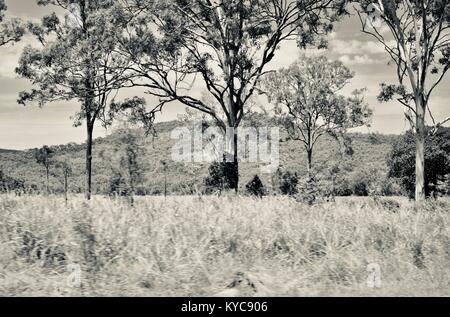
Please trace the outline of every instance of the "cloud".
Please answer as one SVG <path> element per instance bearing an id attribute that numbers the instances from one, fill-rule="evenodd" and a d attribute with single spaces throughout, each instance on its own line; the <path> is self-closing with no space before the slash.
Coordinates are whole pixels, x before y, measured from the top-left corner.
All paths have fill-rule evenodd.
<path id="1" fill-rule="evenodd" d="M 370 57 L 366 54 L 362 55 L 354 55 L 352 56 L 348 55 L 344 55 L 339 58 L 339 60 L 343 63 L 347 65 L 368 65 L 379 64 L 381 60 L 374 59 Z"/>
<path id="2" fill-rule="evenodd" d="M 363 54 L 379 54 L 386 53 L 382 44 L 374 41 L 370 41 L 348 40 L 350 41 L 341 40 L 335 39 L 337 40 L 332 40 L 330 46 L 333 51 L 338 54 L 360 55 Z"/>

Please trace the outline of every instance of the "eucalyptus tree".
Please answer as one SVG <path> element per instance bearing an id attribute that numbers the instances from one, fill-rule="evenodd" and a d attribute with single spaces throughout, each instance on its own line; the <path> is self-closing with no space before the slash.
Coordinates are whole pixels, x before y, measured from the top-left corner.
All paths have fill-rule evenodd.
<path id="1" fill-rule="evenodd" d="M 46 174 L 46 192 L 48 196 L 50 192 L 49 187 L 49 181 L 50 169 L 51 165 L 55 163 L 54 160 L 55 151 L 47 146 L 43 146 L 42 148 L 36 149 L 34 151 L 34 157 L 37 163 L 41 165 L 45 168 Z"/>
<path id="2" fill-rule="evenodd" d="M 291 66 L 270 74 L 263 80 L 261 89 L 268 95 L 269 99 L 275 106 L 275 115 L 278 120 L 285 127 L 290 139 L 301 141 L 307 153 L 308 172 L 311 172 L 314 148 L 319 139 L 327 134 L 340 139 L 350 129 L 370 124 L 372 112 L 364 100 L 364 89 L 355 90 L 350 97 L 345 97 L 340 93 L 350 82 L 354 75 L 344 64 L 338 61 L 331 61 L 323 56 L 302 57 Z"/>
<path id="3" fill-rule="evenodd" d="M 406 110 L 407 117 L 410 121 L 415 131 L 416 149 L 415 171 L 416 175 L 415 194 L 416 201 L 425 199 L 425 118 L 428 113 L 434 126 L 437 128 L 450 121 L 449 117 L 437 123 L 430 108 L 430 99 L 433 93 L 442 82 L 450 67 L 450 0 L 365 0 L 363 1 L 351 1 L 357 3 L 356 9 L 359 15 L 362 24 L 363 32 L 369 34 L 384 46 L 385 50 L 395 67 L 397 82 L 393 84 L 382 84 L 382 90 L 379 97 L 379 101 L 387 101 L 395 98 Z M 370 12 L 370 18 L 365 17 L 364 12 Z"/>
<path id="4" fill-rule="evenodd" d="M 116 15 L 116 24 L 125 23 L 126 29 L 121 39 L 123 53 L 135 63 L 132 70 L 136 76 L 129 85 L 146 87 L 149 94 L 159 98 L 159 102 L 150 110 L 138 105 L 137 100 L 131 100 L 132 106 L 140 116 L 152 119 L 168 103 L 176 102 L 209 115 L 229 137 L 227 150 L 226 161 L 232 168 L 233 189 L 237 191 L 239 179 L 237 145 L 238 141 L 237 130 L 247 111 L 248 102 L 254 94 L 261 79 L 268 71 L 268 67 L 274 59 L 281 44 L 289 40 L 297 40 L 298 46 L 302 48 L 312 45 L 319 46 L 325 45 L 322 36 L 332 30 L 332 25 L 344 12 L 344 0 L 305 0 L 301 1 L 285 0 L 165 0 L 161 1 L 143 0 L 122 0 L 123 7 L 121 13 Z M 202 85 L 208 92 L 215 103 L 207 103 L 193 92 L 192 85 Z M 125 102 L 123 108 L 131 108 Z"/>
<path id="5" fill-rule="evenodd" d="M 4 0 L 0 0 L 0 46 L 3 46 L 9 43 L 12 43 L 20 41 L 25 31 L 23 24 L 20 19 L 16 18 L 6 19 L 5 14 L 7 7 Z"/>
<path id="6" fill-rule="evenodd" d="M 85 195 L 88 201 L 91 197 L 92 169 L 92 147 L 94 127 L 98 120 L 106 126 L 111 123 L 107 114 L 108 105 L 112 101 L 123 84 L 126 76 L 124 70 L 129 62 L 115 52 L 116 41 L 115 33 L 120 32 L 108 17 L 114 9 L 115 1 L 111 0 L 37 0 L 38 5 L 55 7 L 60 14 L 54 12 L 44 17 L 40 23 L 28 22 L 28 28 L 40 43 L 40 47 L 27 46 L 22 53 L 19 64 L 16 71 L 21 77 L 29 79 L 34 86 L 30 91 L 20 92 L 19 103 L 36 102 L 41 106 L 49 102 L 78 101 L 81 107 L 74 117 L 74 126 L 80 126 L 84 120 L 86 124 L 87 139 L 86 144 L 86 176 Z"/>

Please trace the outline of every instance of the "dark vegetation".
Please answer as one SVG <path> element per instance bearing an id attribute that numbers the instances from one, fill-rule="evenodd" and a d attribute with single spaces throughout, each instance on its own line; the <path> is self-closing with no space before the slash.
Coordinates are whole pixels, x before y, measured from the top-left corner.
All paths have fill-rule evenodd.
<path id="1" fill-rule="evenodd" d="M 432 131 L 428 127 L 425 142 L 425 193 L 427 197 L 447 194 L 449 190 L 450 156 L 450 128 L 440 128 Z M 415 137 L 413 133 L 409 131 L 395 142 L 393 149 L 388 159 L 389 173 L 390 177 L 399 179 L 402 186 L 411 198 L 415 196 Z"/>
<path id="2" fill-rule="evenodd" d="M 261 198 L 267 194 L 267 191 L 264 185 L 258 175 L 255 175 L 252 180 L 248 183 L 246 185 L 246 190 L 247 194 Z"/>

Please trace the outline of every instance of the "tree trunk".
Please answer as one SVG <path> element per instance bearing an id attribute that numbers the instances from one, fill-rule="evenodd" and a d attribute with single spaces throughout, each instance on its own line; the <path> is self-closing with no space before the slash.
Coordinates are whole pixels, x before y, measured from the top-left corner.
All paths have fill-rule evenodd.
<path id="1" fill-rule="evenodd" d="M 68 177 L 66 173 L 64 176 L 64 187 L 65 203 L 67 207 L 68 197 Z"/>
<path id="2" fill-rule="evenodd" d="M 237 149 L 238 143 L 238 136 L 236 130 L 235 131 L 233 143 L 234 148 L 233 167 L 233 176 L 232 178 L 233 182 L 232 186 L 234 189 L 237 194 L 239 190 L 239 171 L 238 152 L 238 147 Z"/>
<path id="3" fill-rule="evenodd" d="M 237 130 L 234 128 L 233 132 L 231 148 L 227 154 L 227 158 L 225 163 L 227 167 L 226 169 L 229 174 L 226 178 L 229 180 L 229 184 L 230 188 L 234 190 L 237 194 L 239 190 L 239 172 L 238 149 L 238 139 Z"/>
<path id="4" fill-rule="evenodd" d="M 312 162 L 313 150 L 312 148 L 308 148 L 307 151 L 308 169 L 308 177 L 311 178 L 312 168 Z"/>
<path id="5" fill-rule="evenodd" d="M 416 109 L 417 113 L 416 120 L 416 176 L 415 199 L 417 201 L 421 201 L 425 200 L 425 157 L 424 153 L 425 141 L 425 106 L 424 101 L 422 97 L 416 99 Z"/>
<path id="6" fill-rule="evenodd" d="M 237 147 L 238 141 L 237 129 L 238 125 L 238 104 L 234 94 L 235 92 L 235 87 L 234 74 L 236 69 L 236 65 L 237 52 L 233 49 L 226 50 L 225 59 L 225 66 L 226 64 L 225 73 L 229 91 L 228 94 L 228 100 L 229 114 L 228 123 L 229 127 L 233 133 L 232 138 L 233 136 L 231 147 L 232 145 L 231 153 L 227 153 L 228 156 L 226 164 L 227 166 L 227 171 L 232 174 L 227 177 L 230 181 L 230 187 L 235 190 L 236 194 L 238 194 L 239 188 L 239 174 L 238 151 Z"/>
<path id="7" fill-rule="evenodd" d="M 48 197 L 50 193 L 49 188 L 49 167 L 46 167 L 46 191 Z"/>
<path id="8" fill-rule="evenodd" d="M 86 200 L 90 200 L 91 198 L 92 174 L 92 151 L 93 131 L 94 125 L 89 122 L 91 120 L 87 120 L 87 133 L 86 154 L 86 177 L 85 192 L 85 196 Z"/>
<path id="9" fill-rule="evenodd" d="M 164 197 L 166 200 L 167 196 L 167 172 L 165 169 L 164 174 Z"/>

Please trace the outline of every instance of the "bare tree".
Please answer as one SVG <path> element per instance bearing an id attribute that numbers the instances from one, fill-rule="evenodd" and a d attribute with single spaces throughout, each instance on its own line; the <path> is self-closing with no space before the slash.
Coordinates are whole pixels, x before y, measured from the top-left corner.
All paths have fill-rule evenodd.
<path id="1" fill-rule="evenodd" d="M 387 101 L 396 98 L 407 110 L 407 116 L 416 133 L 416 182 L 415 197 L 417 201 L 425 200 L 425 162 L 424 157 L 425 129 L 425 117 L 428 112 L 434 125 L 438 127 L 450 121 L 450 117 L 440 122 L 435 121 L 429 105 L 430 97 L 441 82 L 450 68 L 450 0 L 399 0 L 395 1 L 385 0 L 367 0 L 358 2 L 356 9 L 361 21 L 363 32 L 372 36 L 383 45 L 387 53 L 396 66 L 397 84 L 382 84 L 382 91 L 379 97 L 379 101 Z M 370 11 L 371 19 L 365 18 L 364 12 Z M 388 35 L 381 30 L 384 26 Z"/>

